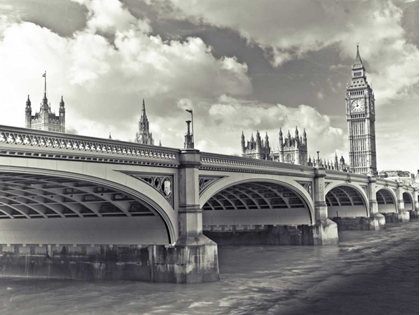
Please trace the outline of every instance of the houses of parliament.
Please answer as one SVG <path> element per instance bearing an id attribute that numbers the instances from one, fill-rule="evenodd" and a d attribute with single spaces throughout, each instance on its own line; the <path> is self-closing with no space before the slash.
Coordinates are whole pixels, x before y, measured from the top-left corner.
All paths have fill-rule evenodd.
<path id="1" fill-rule="evenodd" d="M 345 99 L 346 116 L 348 125 L 349 153 L 349 163 L 347 164 L 343 156 L 339 159 L 336 154 L 333 161 L 308 156 L 308 141 L 306 131 L 299 133 L 297 126 L 293 136 L 289 130 L 285 136 L 280 128 L 277 145 L 278 149 L 272 150 L 267 133 L 263 138 L 258 130 L 247 142 L 243 131 L 241 138 L 241 153 L 243 157 L 275 161 L 310 166 L 321 166 L 329 169 L 362 174 L 377 174 L 375 128 L 375 100 L 373 91 L 366 78 L 366 71 L 359 52 L 359 46 L 357 46 L 356 58 L 351 70 L 351 83 L 347 85 Z M 65 133 L 65 104 L 62 96 L 59 105 L 59 115 L 55 115 L 47 98 L 47 84 L 45 72 L 44 92 L 44 96 L 40 105 L 40 110 L 33 115 L 29 95 L 26 103 L 25 116 L 25 126 L 28 128 Z M 134 141 L 138 143 L 149 145 L 156 145 L 153 136 L 149 129 L 149 122 L 146 112 L 146 106 L 143 99 L 142 111 Z"/>
<path id="2" fill-rule="evenodd" d="M 270 146 L 268 135 L 263 140 L 258 130 L 255 139 L 252 134 L 250 140 L 246 142 L 243 132 L 241 138 L 241 144 L 242 156 L 252 158 L 270 160 L 289 163 L 312 166 L 319 165 L 329 169 L 351 172 L 361 174 L 377 174 L 375 127 L 375 100 L 373 91 L 366 78 L 366 71 L 359 52 L 359 46 L 357 46 L 356 58 L 351 70 L 351 83 L 347 85 L 345 99 L 346 116 L 348 125 L 349 141 L 349 164 L 347 164 L 342 156 L 339 161 L 336 154 L 334 161 L 327 161 L 318 157 L 308 157 L 308 142 L 305 130 L 303 132 L 303 137 L 299 135 L 297 126 L 293 137 L 288 130 L 287 136 L 283 138 L 282 130 L 280 128 L 278 143 L 278 151 L 273 151 Z"/>

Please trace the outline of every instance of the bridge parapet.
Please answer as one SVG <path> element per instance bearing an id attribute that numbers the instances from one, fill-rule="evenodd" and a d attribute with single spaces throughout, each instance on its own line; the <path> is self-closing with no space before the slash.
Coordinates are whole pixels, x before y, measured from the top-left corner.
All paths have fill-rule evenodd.
<path id="1" fill-rule="evenodd" d="M 60 159 L 67 159 L 106 162 L 136 164 L 153 165 L 175 167 L 179 166 L 179 156 L 180 150 L 171 148 L 146 145 L 122 141 L 69 134 L 65 134 L 46 131 L 22 128 L 0 125 L 0 155 L 11 155 Z"/>
<path id="2" fill-rule="evenodd" d="M 304 173 L 305 177 L 314 177 L 314 168 L 307 166 L 271 161 L 254 159 L 243 157 L 210 153 L 206 152 L 201 152 L 201 169 L 221 170 L 226 171 L 232 170 L 244 172 L 267 173 L 277 173 L 300 174 Z"/>
<path id="3" fill-rule="evenodd" d="M 330 179 L 342 181 L 347 182 L 352 182 L 352 181 L 360 183 L 368 183 L 368 180 L 369 176 L 365 175 L 352 173 L 340 171 L 332 170 L 326 170 L 326 179 Z"/>

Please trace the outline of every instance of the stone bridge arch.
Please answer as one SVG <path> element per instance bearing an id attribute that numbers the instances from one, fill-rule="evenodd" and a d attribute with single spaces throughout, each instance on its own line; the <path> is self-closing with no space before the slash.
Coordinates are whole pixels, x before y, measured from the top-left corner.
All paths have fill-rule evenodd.
<path id="1" fill-rule="evenodd" d="M 403 194 L 404 206 L 404 210 L 409 211 L 415 210 L 414 209 L 414 197 L 410 191 L 404 191 Z"/>
<path id="2" fill-rule="evenodd" d="M 368 206 L 369 204 L 365 190 L 358 185 L 350 183 L 334 182 L 327 185 L 325 189 L 325 197 L 328 208 L 328 218 L 341 217 L 369 217 L 369 212 Z"/>
<path id="3" fill-rule="evenodd" d="M 177 215 L 172 205 L 157 191 L 145 182 L 127 174 L 127 171 L 135 170 L 135 167 L 85 162 L 55 161 L 13 158 L 12 163 L 1 163 L 0 172 L 0 185 L 10 187 L 9 191 L 3 189 L 0 198 L 0 213 L 9 220 L 0 220 L 0 243 L 11 244 L 27 243 L 31 239 L 37 244 L 101 244 L 166 245 L 175 242 L 177 238 Z M 17 212 L 26 219 L 37 218 L 36 220 L 13 220 Z M 29 229 L 28 233 L 13 233 L 22 229 Z M 16 185 L 6 178 L 18 178 Z M 32 197 L 36 202 L 25 206 Z M 30 184 L 37 188 L 30 193 Z M 81 197 L 76 197 L 76 193 L 70 194 L 77 191 Z M 92 206 L 96 202 L 102 206 Z M 59 213 L 61 208 L 65 213 Z M 58 198 L 56 203 L 51 201 Z"/>
<path id="4" fill-rule="evenodd" d="M 386 187 L 377 187 L 376 192 L 376 197 L 378 205 L 378 212 L 381 213 L 397 213 L 398 211 L 397 196 L 394 190 L 389 187 L 384 186 Z"/>
<path id="5" fill-rule="evenodd" d="M 242 226 L 251 225 L 298 225 L 303 224 L 310 225 L 314 224 L 315 218 L 312 198 L 308 191 L 300 184 L 293 179 L 285 176 L 279 176 L 246 174 L 246 177 L 241 174 L 223 177 L 217 180 L 200 194 L 200 208 L 203 209 L 203 226 L 230 225 L 238 225 Z"/>

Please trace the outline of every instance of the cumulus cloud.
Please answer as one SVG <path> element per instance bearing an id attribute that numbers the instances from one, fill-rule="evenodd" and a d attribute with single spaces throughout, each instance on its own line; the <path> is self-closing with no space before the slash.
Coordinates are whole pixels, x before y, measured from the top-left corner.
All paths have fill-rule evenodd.
<path id="1" fill-rule="evenodd" d="M 268 132 L 272 146 L 276 149 L 279 128 L 292 131 L 297 125 L 300 131 L 305 127 L 308 137 L 310 155 L 320 150 L 322 156 L 331 156 L 335 150 L 346 150 L 347 141 L 342 129 L 333 127 L 329 118 L 307 104 L 292 108 L 283 105 L 252 100 L 252 82 L 248 74 L 248 65 L 233 56 L 215 57 L 210 46 L 196 35 L 180 40 L 165 40 L 152 32 L 152 23 L 146 18 L 134 17 L 124 5 L 117 1 L 76 0 L 87 9 L 86 26 L 69 37 L 60 36 L 52 30 L 29 22 L 1 18 L 0 23 L 0 85 L 1 109 L 8 114 L 0 116 L 0 123 L 23 126 L 26 95 L 31 94 L 33 110 L 38 110 L 43 91 L 42 73 L 47 69 L 48 87 L 48 96 L 53 108 L 58 109 L 59 96 L 63 95 L 67 105 L 67 128 L 69 132 L 107 138 L 110 131 L 114 139 L 133 140 L 141 110 L 141 100 L 145 97 L 151 129 L 157 144 L 160 139 L 165 147 L 182 147 L 186 127 L 184 121 L 191 117 L 184 109 L 193 108 L 197 148 L 206 151 L 233 154 L 240 153 L 240 137 L 242 129 L 248 138 L 253 131 Z M 266 7 L 249 3 L 237 7 L 237 12 L 232 14 L 231 2 L 224 2 L 217 11 L 212 3 L 203 1 L 203 6 L 208 9 L 207 23 L 237 29 L 247 38 L 263 47 L 267 56 L 271 56 L 274 65 L 281 65 L 285 62 L 303 55 L 306 51 L 319 49 L 332 42 L 328 34 L 335 37 L 333 30 L 325 30 L 325 22 L 312 20 L 309 8 L 317 17 L 330 14 L 318 2 L 310 1 L 310 7 L 303 10 L 299 7 L 308 2 L 296 1 L 292 14 Z M 389 84 L 397 87 L 388 97 L 397 97 L 413 80 L 415 69 L 408 78 L 394 83 L 391 73 L 400 73 L 407 65 L 401 66 L 403 57 L 412 58 L 406 42 L 401 41 L 398 47 L 390 47 L 408 52 L 395 62 L 394 70 L 383 64 L 389 71 Z M 375 87 L 381 84 L 375 77 L 374 57 L 382 51 L 367 48 L 362 51 L 362 56 L 374 61 L 369 63 Z M 348 47 L 341 47 L 344 59 L 354 54 L 354 45 L 350 42 Z M 296 31 L 291 16 L 301 13 L 303 23 Z M 203 20 L 204 13 L 200 11 L 187 13 Z M 214 10 L 220 16 L 214 22 L 211 15 Z M 189 11 L 183 4 L 178 3 L 184 13 Z M 232 20 L 221 19 L 229 13 Z M 268 28 L 267 16 L 272 22 Z M 326 99 L 328 90 L 324 89 Z M 246 17 L 242 22 L 240 16 Z"/>
<path id="2" fill-rule="evenodd" d="M 109 131 L 115 131 L 119 138 L 133 138 L 136 130 L 136 121 L 140 113 L 141 98 L 147 98 L 149 115 L 167 117 L 186 113 L 176 106 L 178 100 L 187 97 L 193 99 L 215 98 L 224 93 L 238 96 L 252 93 L 252 86 L 247 74 L 247 65 L 239 63 L 235 57 L 227 57 L 215 58 L 212 54 L 211 47 L 206 45 L 201 38 L 191 37 L 181 41 L 164 41 L 158 36 L 149 35 L 150 28 L 147 20 L 135 19 L 119 1 L 81 1 L 77 1 L 87 7 L 88 11 L 86 28 L 73 34 L 71 38 L 62 37 L 51 30 L 28 22 L 3 19 L 1 24 L 0 65 L 2 69 L 0 97 L 5 107 L 12 108 L 14 112 L 0 118 L 0 124 L 24 125 L 24 106 L 27 94 L 31 94 L 33 109 L 38 110 L 43 91 L 42 73 L 47 70 L 48 96 L 53 108 L 57 109 L 60 96 L 63 95 L 67 105 L 68 127 L 76 129 L 80 133 L 95 136 L 107 136 Z"/>
<path id="3" fill-rule="evenodd" d="M 418 84 L 418 48 L 407 40 L 407 35 L 402 25 L 403 10 L 391 1 L 318 1 L 304 0 L 288 1 L 266 0 L 244 2 L 240 0 L 225 1 L 221 0 L 202 0 L 199 5 L 193 0 L 172 0 L 175 14 L 180 18 L 188 18 L 196 23 L 206 23 L 220 27 L 230 28 L 237 31 L 250 42 L 258 44 L 266 53 L 273 66 L 278 67 L 293 59 L 300 58 L 310 51 L 316 51 L 333 46 L 338 48 L 343 60 L 349 64 L 355 55 L 355 46 L 358 41 L 361 45 L 362 57 L 369 61 L 368 71 L 370 80 L 374 83 L 377 96 L 381 98 L 383 104 L 406 95 L 411 86 Z M 341 65 L 336 65 L 333 69 L 338 69 Z"/>
<path id="4" fill-rule="evenodd" d="M 209 106 L 208 115 L 210 124 L 215 125 L 209 132 L 203 131 L 211 140 L 210 132 L 217 128 L 224 135 L 222 143 L 226 148 L 226 153 L 233 153 L 238 151 L 241 131 L 245 132 L 247 138 L 258 130 L 263 133 L 267 132 L 269 136 L 273 149 L 278 149 L 278 136 L 279 130 L 281 127 L 285 135 L 288 129 L 293 133 L 297 126 L 301 133 L 305 128 L 308 138 L 309 146 L 309 150 L 312 155 L 318 150 L 322 151 L 323 156 L 331 156 L 336 150 L 344 150 L 345 137 L 341 129 L 332 127 L 329 117 L 321 114 L 315 109 L 307 105 L 300 105 L 296 108 L 287 107 L 281 104 L 270 104 L 253 101 L 246 101 L 223 95 L 217 101 Z M 206 144 L 216 150 L 221 144 L 208 141 Z"/>

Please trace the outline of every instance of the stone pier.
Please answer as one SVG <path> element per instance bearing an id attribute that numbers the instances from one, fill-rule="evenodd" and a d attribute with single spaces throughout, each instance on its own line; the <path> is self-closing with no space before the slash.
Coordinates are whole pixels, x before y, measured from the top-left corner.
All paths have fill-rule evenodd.
<path id="1" fill-rule="evenodd" d="M 153 248 L 153 256 L 152 267 L 155 273 L 154 280 L 165 282 L 188 283 L 207 282 L 219 280 L 219 272 L 217 244 L 205 236 L 203 233 L 202 210 L 199 205 L 199 184 L 198 169 L 201 164 L 199 150 L 187 149 L 180 153 L 179 194 L 178 222 L 179 226 L 179 238 L 173 247 L 167 248 L 162 246 Z"/>

